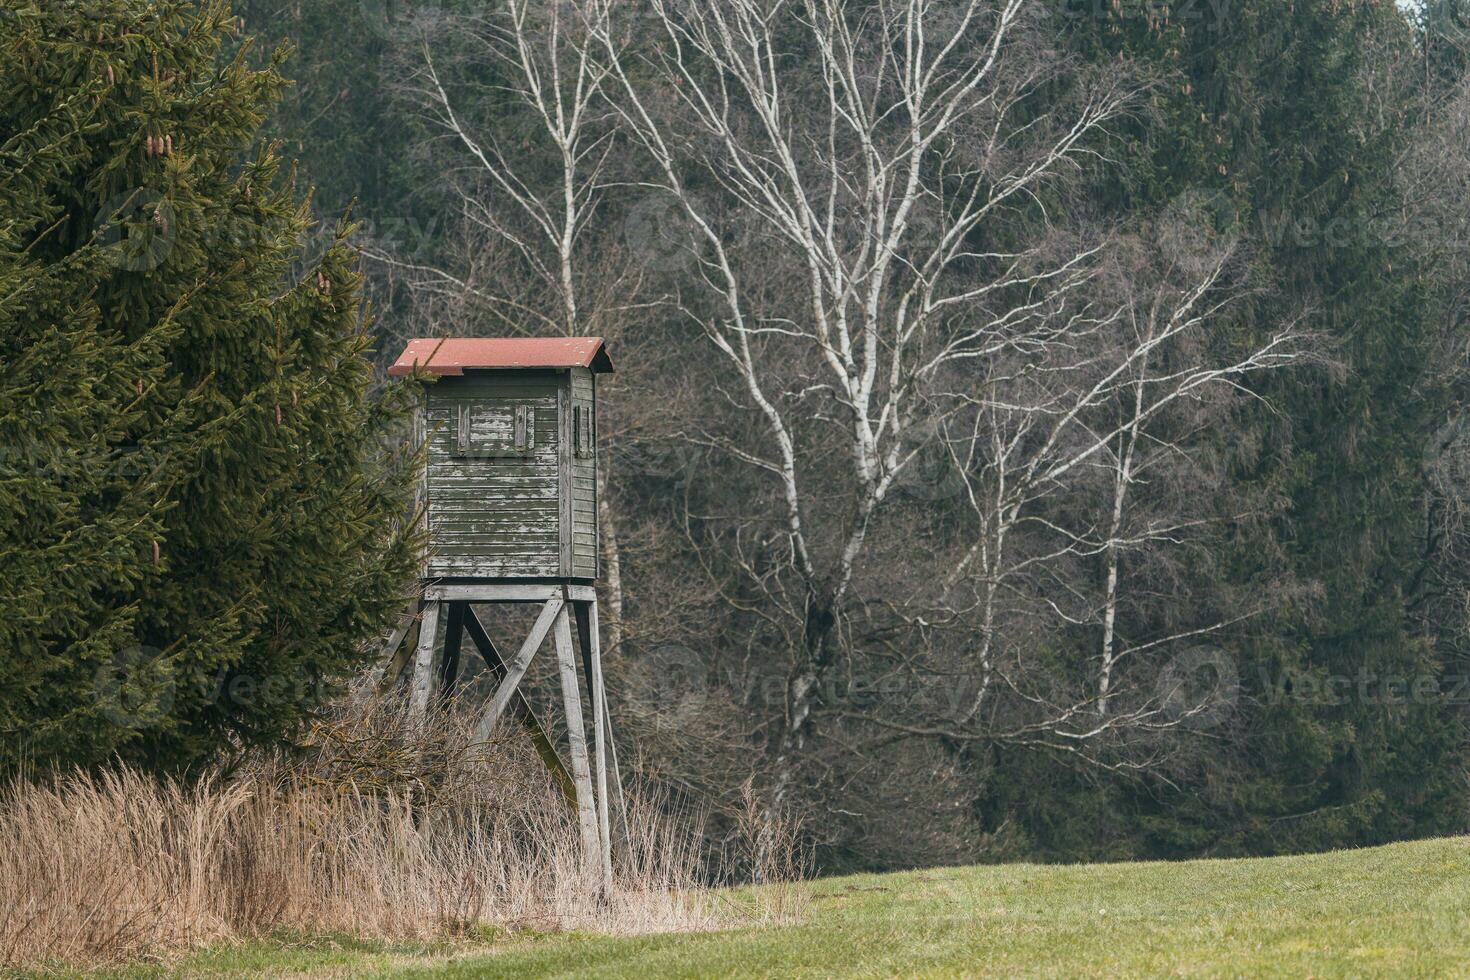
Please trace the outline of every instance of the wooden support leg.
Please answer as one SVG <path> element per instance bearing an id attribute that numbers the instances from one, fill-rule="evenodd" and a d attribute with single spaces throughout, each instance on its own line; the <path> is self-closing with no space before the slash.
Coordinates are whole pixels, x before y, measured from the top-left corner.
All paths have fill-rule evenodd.
<path id="1" fill-rule="evenodd" d="M 590 770 L 578 680 L 569 620 L 564 605 L 558 612 L 555 627 L 555 636 L 570 754 L 572 772 L 578 793 L 578 819 L 583 852 L 585 878 L 590 886 L 599 887 L 604 896 L 610 892 L 611 882 L 604 875 L 605 863 L 602 859 L 603 850 L 595 809 L 594 789 Z"/>
<path id="2" fill-rule="evenodd" d="M 609 816 L 609 779 L 608 775 L 610 732 L 602 670 L 597 607 L 595 601 L 574 603 L 579 637 L 593 714 L 595 775 L 597 786 L 597 814 L 602 853 L 604 881 L 611 883 L 611 865 L 612 843 Z M 626 838 L 626 826 L 621 829 Z M 618 790 L 621 802 L 621 786 Z"/>
<path id="3" fill-rule="evenodd" d="M 498 720 L 517 691 L 518 686 L 533 658 L 554 622 L 562 618 L 564 603 L 559 597 L 546 603 L 517 655 L 516 659 L 507 667 L 506 675 L 492 699 L 476 730 L 476 743 L 482 744 L 488 741 Z"/>
<path id="4" fill-rule="evenodd" d="M 506 711 L 527 731 L 538 754 L 555 778 L 568 804 L 576 808 L 576 788 L 571 776 L 524 694 L 517 689 L 510 700 Z M 503 683 L 509 669 L 471 606 L 466 612 L 464 627 L 466 633 L 479 652 L 498 683 Z"/>
<path id="5" fill-rule="evenodd" d="M 415 721 L 425 720 L 434 682 L 433 659 L 441 603 L 437 601 L 428 601 L 422 614 L 410 698 L 410 714 Z"/>
<path id="6" fill-rule="evenodd" d="M 440 663 L 440 701 L 446 704 L 453 696 L 460 674 L 461 649 L 464 629 L 464 624 L 468 603 L 462 602 L 449 602 L 444 653 Z"/>

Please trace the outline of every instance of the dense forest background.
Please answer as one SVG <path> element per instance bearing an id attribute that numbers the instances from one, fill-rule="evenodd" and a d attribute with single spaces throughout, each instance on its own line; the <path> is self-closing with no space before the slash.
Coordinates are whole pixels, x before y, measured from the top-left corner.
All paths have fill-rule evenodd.
<path id="1" fill-rule="evenodd" d="M 956 232 L 951 282 L 997 285 L 931 329 L 950 359 L 928 374 L 900 366 L 875 389 L 900 407 L 871 460 L 847 446 L 866 365 L 899 360 L 887 345 L 848 362 L 851 390 L 797 334 L 810 309 L 802 250 L 756 187 L 782 144 L 800 148 L 793 170 L 839 159 L 823 189 L 859 186 L 864 148 L 821 147 L 831 80 L 811 48 L 825 3 L 768 3 L 785 107 L 812 107 L 774 126 L 739 96 L 718 125 L 692 109 L 687 94 L 740 76 L 710 36 L 665 29 L 698 23 L 706 3 L 534 4 L 433 0 L 235 0 L 234 11 L 261 58 L 286 38 L 290 86 L 266 128 L 298 162 L 324 230 L 352 212 L 382 366 L 409 336 L 580 333 L 608 336 L 617 370 L 602 395 L 607 678 L 623 754 L 713 816 L 714 836 L 754 798 L 804 814 L 827 869 L 1027 858 L 1061 860 L 1259 854 L 1326 849 L 1465 830 L 1470 818 L 1467 613 L 1466 239 L 1470 184 L 1470 7 L 1448 0 L 1405 9 L 1369 0 L 1040 0 L 1019 5 L 995 69 L 996 101 L 923 161 L 912 270 L 927 243 Z M 553 123 L 526 94 L 566 84 L 580 54 L 599 49 L 587 10 L 603 11 L 626 70 L 595 74 L 569 169 Z M 983 56 L 1004 2 L 971 22 L 937 0 L 924 6 L 932 33 Z M 734 317 L 724 274 L 765 325 L 748 372 L 719 345 Z M 952 339 L 981 324 L 1035 324 L 983 355 Z M 883 23 L 893 3 L 846 3 L 848 23 Z M 566 239 L 541 233 L 569 200 L 579 209 Z M 878 66 L 903 55 L 852 43 L 854 62 Z M 1077 387 L 1093 393 L 1064 426 L 1054 422 Z M 1002 203 L 970 223 L 974 188 Z"/>

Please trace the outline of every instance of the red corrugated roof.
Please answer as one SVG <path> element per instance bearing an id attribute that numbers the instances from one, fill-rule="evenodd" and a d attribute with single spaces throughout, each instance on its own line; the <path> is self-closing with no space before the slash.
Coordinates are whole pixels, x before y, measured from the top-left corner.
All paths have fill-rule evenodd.
<path id="1" fill-rule="evenodd" d="M 598 373 L 612 372 L 613 368 L 602 338 L 594 337 L 567 338 L 423 338 L 411 340 L 388 374 L 397 377 L 409 375 L 417 368 L 427 373 L 440 376 L 462 375 L 465 370 L 484 369 L 589 368 Z"/>

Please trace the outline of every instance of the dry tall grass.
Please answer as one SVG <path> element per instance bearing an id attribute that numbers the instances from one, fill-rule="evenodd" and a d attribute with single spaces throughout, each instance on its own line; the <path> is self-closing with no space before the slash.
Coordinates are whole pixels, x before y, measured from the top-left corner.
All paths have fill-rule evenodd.
<path id="1" fill-rule="evenodd" d="M 720 909 L 702 884 L 721 872 L 699 848 L 697 828 L 673 819 L 657 799 L 630 797 L 626 841 L 616 852 L 615 894 L 606 902 L 584 888 L 576 826 L 557 790 L 519 739 L 473 755 L 462 732 L 442 727 L 435 739 L 414 738 L 398 711 L 361 701 L 318 730 L 314 750 L 303 757 L 257 761 L 243 772 L 183 782 L 151 779 L 131 770 L 14 783 L 0 793 L 0 967 L 101 962 L 288 930 L 408 939 L 463 934 L 481 927 L 583 928 L 616 933 L 711 928 L 736 916 L 769 919 L 773 911 L 759 906 Z"/>

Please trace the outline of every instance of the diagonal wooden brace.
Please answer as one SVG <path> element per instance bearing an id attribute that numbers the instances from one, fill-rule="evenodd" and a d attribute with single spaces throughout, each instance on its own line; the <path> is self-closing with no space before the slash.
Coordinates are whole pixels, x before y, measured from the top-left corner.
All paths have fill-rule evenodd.
<path id="1" fill-rule="evenodd" d="M 517 689 L 511 698 L 506 710 L 527 731 L 538 754 L 556 779 L 567 802 L 575 808 L 576 790 L 572 777 L 524 694 Z M 501 682 L 506 676 L 509 670 L 472 606 L 467 610 L 464 622 L 465 632 L 478 650 L 493 675 Z"/>
<path id="2" fill-rule="evenodd" d="M 488 742 L 496 724 L 514 695 L 537 651 L 564 607 L 564 601 L 559 598 L 553 598 L 546 603 L 513 662 L 507 666 L 506 674 L 476 729 L 475 740 L 478 745 Z"/>

